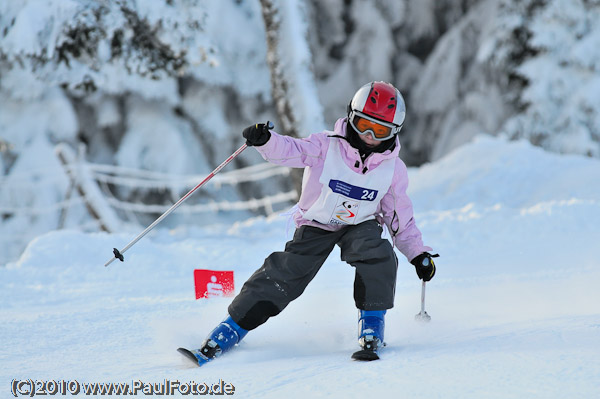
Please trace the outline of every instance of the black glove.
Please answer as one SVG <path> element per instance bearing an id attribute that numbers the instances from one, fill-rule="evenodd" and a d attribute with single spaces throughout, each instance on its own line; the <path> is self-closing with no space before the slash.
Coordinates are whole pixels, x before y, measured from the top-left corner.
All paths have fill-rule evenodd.
<path id="1" fill-rule="evenodd" d="M 248 127 L 243 130 L 243 137 L 246 138 L 246 144 L 249 146 L 261 146 L 267 143 L 271 136 L 269 129 L 274 127 L 269 121 L 267 124 L 256 124 Z"/>
<path id="2" fill-rule="evenodd" d="M 433 255 L 425 252 L 412 259 L 410 263 L 415 266 L 418 277 L 424 281 L 429 281 L 435 276 L 436 268 L 432 258 L 435 257 L 439 257 L 438 253 Z"/>

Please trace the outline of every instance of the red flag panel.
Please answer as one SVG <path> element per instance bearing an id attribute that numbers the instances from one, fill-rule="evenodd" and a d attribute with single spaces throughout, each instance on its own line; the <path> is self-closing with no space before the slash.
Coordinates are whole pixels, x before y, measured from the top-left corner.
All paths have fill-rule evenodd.
<path id="1" fill-rule="evenodd" d="M 194 276 L 196 299 L 204 298 L 225 297 L 230 297 L 234 295 L 234 271 L 218 271 L 202 269 L 196 269 L 194 272 Z"/>

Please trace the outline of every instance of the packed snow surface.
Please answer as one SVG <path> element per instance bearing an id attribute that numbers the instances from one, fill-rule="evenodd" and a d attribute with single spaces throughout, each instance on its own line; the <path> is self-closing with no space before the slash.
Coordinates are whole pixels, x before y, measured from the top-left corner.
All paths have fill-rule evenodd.
<path id="1" fill-rule="evenodd" d="M 194 299 L 193 269 L 234 270 L 237 290 L 270 252 L 281 250 L 292 232 L 286 232 L 287 218 L 253 219 L 230 226 L 221 225 L 169 231 L 158 229 L 126 252 L 124 263 L 116 262 L 105 268 L 113 247 L 123 248 L 133 237 L 129 234 L 86 234 L 75 231 L 57 231 L 35 238 L 18 261 L 0 269 L 0 343 L 0 392 L 8 398 L 13 379 L 74 380 L 81 382 L 162 382 L 166 380 L 213 384 L 222 380 L 235 386 L 234 398 L 294 398 L 317 397 L 372 398 L 585 398 L 600 397 L 600 246 L 600 160 L 581 157 L 551 154 L 525 143 L 480 136 L 435 163 L 410 170 L 410 193 L 425 242 L 439 252 L 437 276 L 427 285 L 426 309 L 433 319 L 427 325 L 415 322 L 414 316 L 420 309 L 421 285 L 412 267 L 400 253 L 395 307 L 386 314 L 386 346 L 378 362 L 354 363 L 349 357 L 356 348 L 357 313 L 352 298 L 353 272 L 335 250 L 304 294 L 279 315 L 249 334 L 238 348 L 201 368 L 192 367 L 175 349 L 180 346 L 196 349 L 210 330 L 224 317 L 231 298 Z"/>

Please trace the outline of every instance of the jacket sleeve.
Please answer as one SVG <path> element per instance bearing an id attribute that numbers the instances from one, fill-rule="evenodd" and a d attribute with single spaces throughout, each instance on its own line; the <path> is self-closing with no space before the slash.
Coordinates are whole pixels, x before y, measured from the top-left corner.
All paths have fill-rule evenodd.
<path id="1" fill-rule="evenodd" d="M 433 249 L 423 245 L 422 236 L 420 231 L 416 225 L 414 218 L 412 202 L 406 193 L 408 185 L 408 176 L 407 169 L 404 163 L 398 158 L 396 164 L 394 176 L 391 187 L 383 198 L 380 204 L 381 210 L 381 216 L 391 235 L 395 245 L 406 257 L 409 262 L 423 252 L 430 251 Z"/>
<path id="2" fill-rule="evenodd" d="M 323 163 L 327 149 L 327 135 L 324 133 L 317 133 L 305 138 L 299 139 L 281 135 L 275 132 L 271 131 L 271 137 L 264 146 L 255 147 L 265 160 L 272 163 L 285 166 L 302 168 L 308 166 L 315 166 Z"/>

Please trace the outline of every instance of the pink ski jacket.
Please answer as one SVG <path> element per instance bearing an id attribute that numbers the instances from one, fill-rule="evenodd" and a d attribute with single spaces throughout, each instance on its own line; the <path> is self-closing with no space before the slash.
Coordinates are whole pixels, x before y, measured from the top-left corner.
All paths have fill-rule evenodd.
<path id="1" fill-rule="evenodd" d="M 389 190 L 381 199 L 375 215 L 378 222 L 388 228 L 394 244 L 406 257 L 409 261 L 423 252 L 433 249 L 423 245 L 421 233 L 415 224 L 412 203 L 406 193 L 408 182 L 407 167 L 398 156 L 400 148 L 399 140 L 392 151 L 388 150 L 382 153 L 372 153 L 362 162 L 358 150 L 354 148 L 344 139 L 329 137 L 333 135 L 346 136 L 346 118 L 341 118 L 335 124 L 334 131 L 325 131 L 300 139 L 280 135 L 273 131 L 268 142 L 262 146 L 255 147 L 266 161 L 276 164 L 290 167 L 305 168 L 303 180 L 303 189 L 298 204 L 298 208 L 293 216 L 297 227 L 304 225 L 310 225 L 326 230 L 335 231 L 345 226 L 334 224 L 324 224 L 304 219 L 303 215 L 318 198 L 323 186 L 319 180 L 330 145 L 339 145 L 342 158 L 348 167 L 358 174 L 366 173 L 377 168 L 385 159 L 395 159 L 395 170 Z"/>

